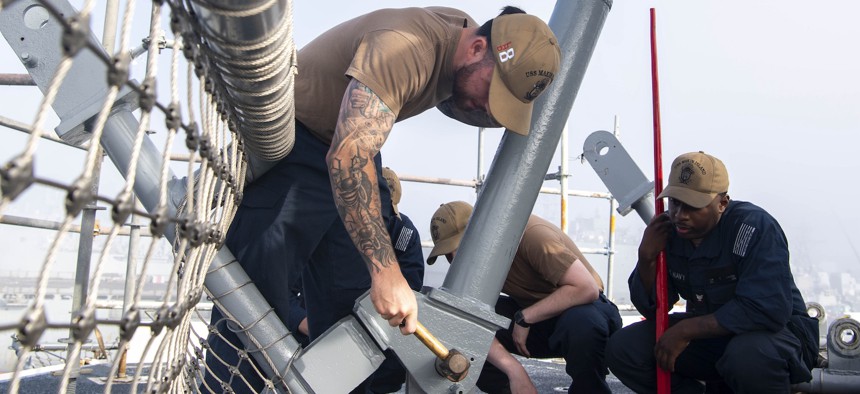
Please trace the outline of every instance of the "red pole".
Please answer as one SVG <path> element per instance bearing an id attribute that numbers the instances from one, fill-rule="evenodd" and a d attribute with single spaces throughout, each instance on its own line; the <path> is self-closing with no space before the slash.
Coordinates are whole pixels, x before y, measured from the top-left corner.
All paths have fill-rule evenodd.
<path id="1" fill-rule="evenodd" d="M 656 44 L 655 9 L 651 7 L 650 12 L 651 64 L 654 140 L 655 202 L 655 215 L 661 214 L 665 211 L 662 199 L 655 199 L 661 193 L 663 188 L 660 114 L 659 105 L 659 91 Z M 656 301 L 657 305 L 656 318 L 656 339 L 660 338 L 668 327 L 667 282 L 665 256 L 665 252 L 661 251 L 658 256 L 656 270 Z M 671 381 L 669 371 L 657 366 L 657 394 L 669 394 L 671 390 Z"/>

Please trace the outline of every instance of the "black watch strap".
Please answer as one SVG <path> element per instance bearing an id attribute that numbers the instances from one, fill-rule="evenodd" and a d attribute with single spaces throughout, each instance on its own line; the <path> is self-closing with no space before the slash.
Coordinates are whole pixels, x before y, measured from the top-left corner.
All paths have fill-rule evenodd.
<path id="1" fill-rule="evenodd" d="M 523 310 L 519 310 L 515 313 L 514 318 L 514 323 L 518 325 L 525 328 L 529 328 L 531 325 L 525 321 L 522 311 Z"/>

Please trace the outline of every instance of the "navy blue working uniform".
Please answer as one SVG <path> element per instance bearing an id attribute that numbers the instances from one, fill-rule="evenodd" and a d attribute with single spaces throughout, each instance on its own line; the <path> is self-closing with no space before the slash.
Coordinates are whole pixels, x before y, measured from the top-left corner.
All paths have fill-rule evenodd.
<path id="1" fill-rule="evenodd" d="M 748 202 L 731 201 L 716 226 L 696 249 L 691 242 L 679 237 L 673 229 L 669 236 L 665 250 L 668 275 L 668 292 L 670 305 L 683 298 L 687 301 L 685 314 L 670 314 L 670 326 L 684 318 L 713 314 L 720 325 L 733 334 L 725 337 L 693 340 L 677 358 L 672 379 L 672 393 L 702 392 L 703 388 L 698 381 L 724 382 L 736 392 L 765 393 L 789 393 L 789 384 L 811 380 L 810 370 L 817 358 L 818 327 L 816 321 L 808 316 L 803 298 L 796 286 L 789 265 L 789 252 L 786 238 L 777 221 L 764 210 Z M 607 347 L 607 363 L 614 374 L 626 385 L 638 393 L 656 392 L 656 363 L 653 355 L 655 343 L 655 292 L 646 293 L 636 269 L 628 280 L 633 304 L 647 320 L 625 327 L 612 337 Z"/>
<path id="2" fill-rule="evenodd" d="M 420 292 L 423 286 L 424 270 L 424 260 L 420 237 L 417 229 L 409 217 L 401 212 L 399 215 L 394 215 L 389 222 L 389 232 L 396 257 L 400 266 L 401 272 L 411 288 L 415 291 Z"/>
<path id="3" fill-rule="evenodd" d="M 424 260 L 419 233 L 410 218 L 401 212 L 399 215 L 392 215 L 389 221 L 388 229 L 401 272 L 411 288 L 416 291 L 420 291 L 423 285 L 424 269 Z M 394 353 L 386 349 L 386 359 L 377 370 L 358 390 L 366 390 L 372 393 L 383 393 L 394 392 L 400 389 L 405 380 L 405 371 Z M 307 346 L 311 339 L 298 331 L 299 323 L 307 317 L 305 299 L 302 294 L 301 276 L 297 276 L 293 281 L 291 288 L 293 296 L 287 326 L 303 346 Z M 384 182 L 384 178 L 380 178 L 380 182 Z"/>
<path id="4" fill-rule="evenodd" d="M 334 205 L 325 156 L 330 146 L 313 135 L 297 120 L 294 147 L 289 155 L 261 177 L 246 187 L 242 202 L 228 232 L 225 244 L 233 253 L 248 275 L 285 325 L 289 327 L 290 291 L 284 291 L 292 282 L 290 273 L 302 272 L 307 312 L 315 318 L 309 320 L 310 337 L 314 338 L 352 311 L 356 299 L 370 289 L 371 277 L 358 251 L 354 246 Z M 264 386 L 251 357 L 241 359 L 237 350 L 244 347 L 220 310 L 213 307 L 211 322 L 219 332 L 209 336 L 207 342 L 210 349 L 206 359 L 208 370 L 204 382 L 210 389 L 219 390 L 222 382 L 228 382 L 231 389 L 237 393 L 262 391 Z M 384 222 L 388 224 L 393 214 L 389 189 L 384 181 L 379 181 L 381 210 Z M 378 180 L 383 180 L 381 154 L 374 158 Z M 239 375 L 230 373 L 231 367 L 237 367 Z M 303 266 L 302 261 L 314 261 Z"/>
<path id="5" fill-rule="evenodd" d="M 605 381 L 608 371 L 603 361 L 604 349 L 608 338 L 622 326 L 622 321 L 617 307 L 601 291 L 597 300 L 590 303 L 571 307 L 555 317 L 532 324 L 525 343 L 531 358 L 563 358 L 565 362 L 565 371 L 573 379 L 567 393 L 609 393 L 609 387 Z M 524 308 L 512 298 L 502 294 L 497 300 L 495 312 L 512 320 L 511 328 L 496 331 L 495 337 L 508 352 L 526 357 L 517 350 L 512 334 L 515 313 Z M 507 375 L 491 363 L 485 363 L 476 383 L 480 390 L 489 393 L 503 393 L 510 392 L 510 385 Z"/>

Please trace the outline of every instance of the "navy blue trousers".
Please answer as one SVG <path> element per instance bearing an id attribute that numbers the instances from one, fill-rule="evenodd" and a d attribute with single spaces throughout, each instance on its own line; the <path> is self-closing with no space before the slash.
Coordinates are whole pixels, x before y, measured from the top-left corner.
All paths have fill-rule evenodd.
<path id="1" fill-rule="evenodd" d="M 717 338 L 693 340 L 677 358 L 671 384 L 673 393 L 704 393 L 705 387 L 701 382 L 723 382 L 735 393 L 790 393 L 790 381 L 802 381 L 808 379 L 809 370 L 801 359 L 801 343 L 786 327 L 777 332 L 759 331 Z M 656 363 L 654 355 L 655 337 L 655 323 L 651 320 L 645 320 L 630 325 L 620 330 L 610 339 L 606 352 L 607 363 L 613 374 L 628 387 L 638 393 L 656 393 Z M 681 320 L 670 315 L 670 326 Z"/>
<path id="2" fill-rule="evenodd" d="M 608 372 L 604 362 L 604 348 L 609 337 L 623 325 L 617 307 L 601 293 L 599 298 L 592 303 L 569 308 L 557 317 L 534 324 L 530 327 L 526 345 L 532 358 L 548 358 L 563 357 L 566 362 L 566 371 L 572 380 L 568 393 L 611 393 L 605 379 Z M 492 394 L 509 392 L 509 381 L 506 375 L 490 363 L 486 362 L 477 382 L 478 387 L 483 391 Z M 521 307 L 510 297 L 502 296 L 498 299 L 495 309 L 498 314 L 511 318 Z M 518 354 L 509 329 L 496 332 L 496 338 L 511 353 Z"/>
<path id="3" fill-rule="evenodd" d="M 325 157 L 330 145 L 318 139 L 297 122 L 295 144 L 290 154 L 264 175 L 246 187 L 241 205 L 227 234 L 226 245 L 236 257 L 251 279 L 286 326 L 289 314 L 290 275 L 304 272 L 303 281 L 310 336 L 313 340 L 342 318 L 350 314 L 356 299 L 370 288 L 371 281 L 367 267 L 348 234 L 335 206 Z M 234 347 L 243 348 L 238 338 L 227 326 L 220 311 L 213 309 L 211 321 L 220 335 L 210 335 L 208 340 L 209 350 L 206 361 L 208 367 L 206 383 L 216 390 L 221 386 L 212 376 L 227 382 L 235 392 L 262 391 L 262 381 L 248 359 L 241 359 Z M 390 192 L 382 180 L 379 189 L 384 224 L 388 223 L 392 214 Z M 378 179 L 383 180 L 381 158 L 379 154 L 374 158 Z M 225 364 L 236 367 L 241 377 L 231 376 L 230 369 Z M 225 363 L 217 361 L 215 354 Z"/>

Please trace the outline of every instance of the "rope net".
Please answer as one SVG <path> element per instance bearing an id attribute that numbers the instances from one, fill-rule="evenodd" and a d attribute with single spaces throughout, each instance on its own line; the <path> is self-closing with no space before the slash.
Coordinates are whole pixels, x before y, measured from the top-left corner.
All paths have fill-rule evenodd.
<path id="1" fill-rule="evenodd" d="M 292 79 L 296 69 L 289 0 L 267 0 L 229 7 L 204 1 L 111 2 L 107 5 L 91 0 L 77 2 L 72 13 L 59 1 L 0 1 L 0 17 L 18 18 L 35 33 L 55 25 L 62 32 L 51 53 L 23 53 L 17 47 L 39 37 L 13 34 L 3 27 L 4 36 L 13 48 L 2 48 L 4 73 L 29 73 L 40 89 L 5 86 L 0 105 L 0 166 L 0 239 L 7 239 L 4 249 L 26 248 L 25 252 L 12 251 L 0 259 L 0 338 L 12 338 L 7 357 L 0 357 L 1 389 L 8 392 L 31 392 L 29 369 L 54 366 L 61 375 L 50 378 L 58 392 L 73 391 L 86 375 L 84 363 L 103 371 L 98 391 L 167 392 L 226 392 L 247 378 L 238 374 L 214 387 L 204 383 L 207 335 L 218 335 L 209 318 L 213 303 L 202 283 L 213 259 L 222 244 L 241 197 L 249 160 L 277 161 L 292 149 L 293 102 Z M 75 71 L 85 54 L 105 68 L 105 89 L 89 107 L 78 105 L 74 83 L 87 85 Z M 204 24 L 202 15 L 223 24 L 252 22 L 257 18 L 276 19 L 270 30 L 256 37 L 231 36 Z M 91 108 L 91 112 L 59 139 L 54 136 L 71 119 Z M 48 57 L 57 58 L 56 67 L 41 76 L 38 71 Z M 236 343 L 239 363 L 250 362 L 247 349 Z M 114 139 L 128 128 L 128 138 L 119 150 Z M 276 387 L 262 371 L 255 369 L 270 391 Z M 106 31 L 102 42 L 92 38 L 96 27 Z M 64 115 L 58 108 L 65 106 L 77 109 Z M 229 318 L 217 323 L 231 326 Z"/>

